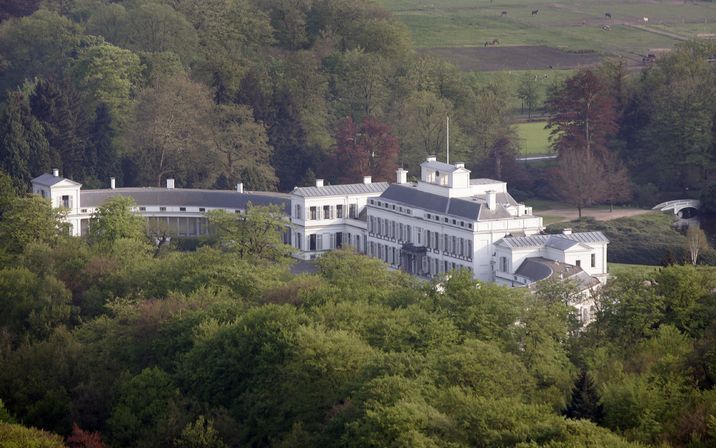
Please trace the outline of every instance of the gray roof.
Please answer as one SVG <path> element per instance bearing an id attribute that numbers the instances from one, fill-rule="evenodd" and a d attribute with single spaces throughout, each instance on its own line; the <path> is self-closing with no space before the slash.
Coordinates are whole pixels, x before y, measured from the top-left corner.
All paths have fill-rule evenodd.
<path id="1" fill-rule="evenodd" d="M 504 181 L 496 180 L 488 178 L 475 178 L 470 180 L 470 184 L 473 185 L 493 184 L 498 183 L 504 183 Z"/>
<path id="2" fill-rule="evenodd" d="M 392 184 L 380 197 L 390 200 L 429 211 L 456 216 L 476 221 L 478 220 L 481 206 L 481 202 L 469 200 L 451 198 L 421 191 L 411 184 L 404 185 Z"/>
<path id="3" fill-rule="evenodd" d="M 290 212 L 290 202 L 286 194 L 278 193 L 239 193 L 235 191 L 218 190 L 182 189 L 153 188 L 126 188 L 91 190 L 84 190 L 80 192 L 80 201 L 81 207 L 97 207 L 113 196 L 121 195 L 133 198 L 138 206 L 186 206 L 233 209 L 244 209 L 250 201 L 253 205 L 264 205 L 275 204 L 283 206 L 286 211 Z"/>
<path id="4" fill-rule="evenodd" d="M 299 196 L 306 197 L 337 196 L 343 196 L 351 194 L 381 193 L 387 189 L 389 185 L 387 182 L 377 182 L 368 184 L 364 183 L 333 185 L 329 185 L 321 187 L 296 187 L 291 193 Z"/>
<path id="5" fill-rule="evenodd" d="M 458 170 L 467 170 L 464 168 L 459 168 L 454 165 L 443 162 L 437 161 L 423 161 L 420 166 L 423 167 L 430 167 L 428 168 L 439 170 L 439 171 L 452 173 Z"/>
<path id="6" fill-rule="evenodd" d="M 514 274 L 527 278 L 532 283 L 547 279 L 557 274 L 561 280 L 573 280 L 581 290 L 589 288 L 599 283 L 599 281 L 584 271 L 580 267 L 541 257 L 531 257 L 525 259 Z"/>
<path id="7" fill-rule="evenodd" d="M 78 183 L 70 180 L 60 176 L 55 176 L 49 173 L 45 173 L 31 180 L 31 182 L 40 184 L 46 186 L 52 186 L 65 180 L 72 183 L 76 185 L 81 185 Z"/>
<path id="8" fill-rule="evenodd" d="M 547 246 L 557 248 L 561 250 L 560 247 L 568 248 L 578 243 L 609 243 L 609 241 L 601 231 L 593 232 L 581 232 L 569 234 L 549 235 L 535 235 L 520 237 L 506 237 L 501 239 L 497 243 L 513 248 L 526 248 Z M 574 243 L 569 242 L 574 240 Z M 566 242 L 561 240 L 567 240 Z"/>
<path id="9" fill-rule="evenodd" d="M 415 184 L 393 184 L 380 196 L 382 198 L 430 211 L 464 218 L 474 221 L 479 221 L 491 219 L 508 219 L 513 217 L 501 204 L 517 205 L 516 201 L 507 193 L 497 193 L 497 209 L 491 210 L 486 206 L 485 195 L 478 195 L 467 198 L 451 198 L 418 190 Z"/>

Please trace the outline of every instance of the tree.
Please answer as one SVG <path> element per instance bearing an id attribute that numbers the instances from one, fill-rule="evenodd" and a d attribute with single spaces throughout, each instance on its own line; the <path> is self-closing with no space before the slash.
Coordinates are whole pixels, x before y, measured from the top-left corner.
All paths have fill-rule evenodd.
<path id="1" fill-rule="evenodd" d="M 0 0 L 0 22 L 14 17 L 18 18 L 30 15 L 40 7 L 41 0 Z"/>
<path id="2" fill-rule="evenodd" d="M 582 209 L 605 199 L 607 187 L 603 165 L 597 158 L 586 153 L 568 152 L 560 156 L 559 165 L 552 180 L 552 185 L 558 197 L 574 206 L 578 209 L 578 217 L 582 219 Z"/>
<path id="3" fill-rule="evenodd" d="M 596 388 L 592 379 L 586 370 L 582 370 L 577 379 L 573 388 L 571 400 L 565 411 L 566 416 L 573 419 L 586 419 L 594 422 L 599 423 L 603 417 L 603 409 L 599 401 L 600 399 Z"/>
<path id="4" fill-rule="evenodd" d="M 282 238 L 285 224 L 284 219 L 284 212 L 280 206 L 254 206 L 250 205 L 243 214 L 230 214 L 224 211 L 212 211 L 208 213 L 209 221 L 216 230 L 220 243 L 225 249 L 236 253 L 239 257 L 251 260 L 285 261 L 285 257 L 290 254 L 291 248 L 283 243 Z"/>
<path id="5" fill-rule="evenodd" d="M 109 199 L 97 209 L 90 220 L 89 229 L 89 240 L 92 244 L 101 245 L 109 245 L 121 239 L 128 239 L 138 241 L 142 241 L 146 240 L 146 225 L 143 218 L 133 213 L 131 209 L 135 204 L 131 198 L 119 195 Z"/>
<path id="6" fill-rule="evenodd" d="M 687 244 L 692 265 L 696 265 L 698 260 L 699 254 L 701 251 L 709 248 L 708 240 L 703 230 L 696 225 L 689 225 L 686 236 L 687 238 Z"/>
<path id="7" fill-rule="evenodd" d="M 415 172 L 427 156 L 441 154 L 445 151 L 446 137 L 446 118 L 452 114 L 453 107 L 450 101 L 429 91 L 419 91 L 411 94 L 397 105 L 394 119 L 396 134 L 399 140 L 401 152 L 399 160 L 402 166 L 411 171 Z M 451 135 L 453 139 L 459 134 L 459 129 L 454 123 L 451 129 Z"/>
<path id="8" fill-rule="evenodd" d="M 583 70 L 565 81 L 564 85 L 553 92 L 546 102 L 547 109 L 550 114 L 547 127 L 550 131 L 553 146 L 560 156 L 567 152 L 576 152 L 599 156 L 606 151 L 608 140 L 617 131 L 616 114 L 613 100 L 601 80 L 591 70 Z"/>
<path id="9" fill-rule="evenodd" d="M 628 201 L 632 196 L 633 191 L 627 170 L 623 163 L 613 151 L 604 152 L 605 195 L 605 199 L 609 201 L 610 208 L 610 212 L 613 211 L 613 206 L 615 202 Z"/>
<path id="10" fill-rule="evenodd" d="M 178 55 L 184 64 L 188 66 L 194 57 L 198 43 L 197 32 L 185 16 L 178 12 L 168 5 L 152 2 L 142 4 L 130 9 L 126 16 L 126 29 L 121 37 L 123 42 L 131 49 L 152 52 L 163 52 L 170 51 Z"/>
<path id="11" fill-rule="evenodd" d="M 0 288 L 3 292 L 0 298 L 0 327 L 12 334 L 15 344 L 27 338 L 41 340 L 49 336 L 55 327 L 69 323 L 72 312 L 70 292 L 66 288 L 62 282 L 53 277 L 40 277 L 25 268 L 9 268 L 0 270 Z"/>
<path id="12" fill-rule="evenodd" d="M 76 423 L 73 423 L 72 428 L 72 434 L 67 438 L 67 442 L 70 448 L 106 448 L 102 441 L 101 434 L 98 432 L 91 432 L 82 430 Z"/>
<path id="13" fill-rule="evenodd" d="M 372 117 L 366 115 L 360 127 L 356 126 L 351 118 L 347 117 L 339 122 L 336 137 L 337 144 L 335 155 L 335 176 L 339 182 L 358 182 L 364 175 L 372 175 L 376 181 L 388 181 L 393 179 L 395 171 L 398 166 L 397 162 L 399 151 L 397 140 L 392 134 L 389 126 L 380 122 Z"/>
<path id="14" fill-rule="evenodd" d="M 27 138 L 27 130 L 25 126 L 29 114 L 23 98 L 19 91 L 10 94 L 2 117 L 0 139 L 0 167 L 11 176 L 16 188 L 24 190 L 28 187 L 31 176 L 29 165 L 30 151 L 30 145 Z"/>
<path id="15" fill-rule="evenodd" d="M 213 109 L 210 92 L 207 88 L 190 80 L 184 76 L 176 76 L 157 83 L 141 92 L 135 107 L 133 125 L 124 132 L 133 149 L 132 157 L 140 167 L 140 180 L 160 186 L 167 175 L 177 177 L 187 185 L 210 185 L 213 177 L 214 152 L 210 151 L 210 119 Z"/>
<path id="16" fill-rule="evenodd" d="M 278 181 L 270 161 L 274 149 L 269 145 L 266 130 L 263 125 L 254 121 L 251 109 L 246 106 L 226 105 L 218 105 L 214 114 L 216 118 L 212 131 L 212 140 L 213 148 L 218 154 L 220 171 L 230 186 L 243 181 L 245 188 L 257 190 L 274 190 Z"/>
<path id="17" fill-rule="evenodd" d="M 88 105 L 90 110 L 94 109 L 98 103 L 105 103 L 110 109 L 115 120 L 120 123 L 126 123 L 132 102 L 138 88 L 141 69 L 139 57 L 131 51 L 108 44 L 101 44 L 85 48 L 80 51 L 71 69 L 72 76 L 79 88 L 92 93 L 92 100 Z"/>
<path id="18" fill-rule="evenodd" d="M 86 125 L 79 92 L 68 81 L 58 82 L 50 80 L 38 82 L 29 100 L 33 114 L 41 124 L 47 137 L 49 148 L 48 162 L 53 164 L 53 168 L 61 168 L 64 176 L 77 180 L 83 180 L 85 175 L 85 168 L 93 169 L 85 166 Z"/>
<path id="19" fill-rule="evenodd" d="M 180 437 L 175 442 L 177 448 L 226 448 L 227 445 L 223 442 L 213 426 L 213 421 L 200 415 L 194 422 L 187 425 L 183 430 Z"/>
<path id="20" fill-rule="evenodd" d="M 528 118 L 531 118 L 531 114 L 538 104 L 540 97 L 540 85 L 539 78 L 535 75 L 527 73 L 522 78 L 517 92 L 518 98 L 522 99 L 522 113 L 524 113 L 524 106 L 527 106 Z"/>
<path id="21" fill-rule="evenodd" d="M 117 131 L 116 126 L 110 112 L 110 108 L 104 103 L 100 103 L 95 110 L 95 118 L 89 130 L 89 138 L 85 158 L 86 165 L 92 169 L 88 172 L 103 184 L 108 181 L 110 177 L 122 178 L 120 160 L 116 141 L 117 137 Z"/>
<path id="22" fill-rule="evenodd" d="M 61 221 L 61 212 L 52 208 L 48 200 L 35 195 L 15 198 L 4 211 L 0 225 L 0 250 L 4 250 L 8 253 L 17 255 L 23 253 L 29 243 L 54 243 L 62 233 L 67 234 L 66 227 Z"/>

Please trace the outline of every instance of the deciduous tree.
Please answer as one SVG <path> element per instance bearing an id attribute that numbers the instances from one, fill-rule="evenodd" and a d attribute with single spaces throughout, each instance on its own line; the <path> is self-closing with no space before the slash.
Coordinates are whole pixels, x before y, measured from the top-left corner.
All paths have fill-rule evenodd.
<path id="1" fill-rule="evenodd" d="M 133 157 L 141 167 L 140 180 L 161 186 L 163 178 L 173 175 L 186 185 L 207 185 L 213 181 L 214 152 L 210 151 L 211 117 L 213 106 L 209 89 L 182 76 L 176 76 L 159 82 L 140 93 L 134 112 L 133 127 L 126 130 L 127 138 L 132 145 Z"/>
<path id="2" fill-rule="evenodd" d="M 582 209 L 590 206 L 606 198 L 607 186 L 603 164 L 595 156 L 585 152 L 570 151 L 565 153 L 560 157 L 559 164 L 552 181 L 552 185 L 558 197 L 577 208 L 580 220 L 582 216 Z"/>
<path id="3" fill-rule="evenodd" d="M 553 146 L 560 156 L 567 152 L 586 153 L 590 155 L 600 156 L 607 148 L 608 139 L 616 132 L 617 128 L 614 101 L 598 76 L 589 70 L 583 70 L 565 81 L 564 85 L 557 89 L 547 101 L 546 106 L 550 116 L 547 127 L 549 128 Z"/>

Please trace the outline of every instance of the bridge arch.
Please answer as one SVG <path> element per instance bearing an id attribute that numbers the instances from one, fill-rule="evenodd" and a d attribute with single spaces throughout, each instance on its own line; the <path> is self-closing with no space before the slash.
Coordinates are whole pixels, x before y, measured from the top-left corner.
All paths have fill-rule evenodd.
<path id="1" fill-rule="evenodd" d="M 683 217 L 691 217 L 695 215 L 700 208 L 701 204 L 699 200 L 693 199 L 681 199 L 677 200 L 668 201 L 658 204 L 651 209 L 664 212 L 671 211 L 676 215 Z"/>

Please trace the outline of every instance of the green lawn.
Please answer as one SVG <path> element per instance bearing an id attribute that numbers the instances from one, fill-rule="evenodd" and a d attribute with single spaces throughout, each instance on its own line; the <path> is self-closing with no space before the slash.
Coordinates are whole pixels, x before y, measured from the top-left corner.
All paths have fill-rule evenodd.
<path id="1" fill-rule="evenodd" d="M 641 265 L 636 264 L 614 263 L 608 263 L 608 270 L 609 274 L 616 276 L 625 275 L 636 275 L 642 277 L 644 277 L 653 272 L 659 269 L 659 266 Z"/>
<path id="2" fill-rule="evenodd" d="M 546 122 L 542 121 L 540 122 L 520 123 L 516 125 L 521 144 L 521 149 L 520 154 L 524 156 L 537 155 L 543 155 L 550 154 L 553 152 L 549 146 L 549 130 L 545 129 Z"/>
<path id="3" fill-rule="evenodd" d="M 691 37 L 698 33 L 716 33 L 716 2 L 675 2 L 667 0 L 634 0 L 627 2 L 616 0 L 585 1 L 581 0 L 531 0 L 527 3 L 523 0 L 378 0 L 382 5 L 393 12 L 394 16 L 409 28 L 415 45 L 420 48 L 478 46 L 488 40 L 499 39 L 502 45 L 545 45 L 575 51 L 592 50 L 607 54 L 621 55 L 637 62 L 651 48 L 671 48 L 678 39 L 634 27 L 629 25 L 645 25 L 649 28 L 668 30 L 685 37 Z M 605 12 L 611 12 L 613 19 L 605 18 Z M 539 9 L 539 15 L 530 14 L 533 9 Z M 602 30 L 602 25 L 609 25 L 609 31 Z M 642 17 L 648 17 L 650 22 L 644 23 Z M 502 11 L 508 12 L 504 17 Z"/>

